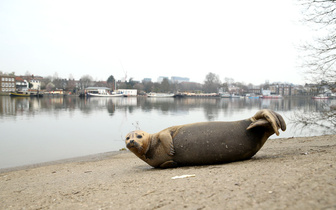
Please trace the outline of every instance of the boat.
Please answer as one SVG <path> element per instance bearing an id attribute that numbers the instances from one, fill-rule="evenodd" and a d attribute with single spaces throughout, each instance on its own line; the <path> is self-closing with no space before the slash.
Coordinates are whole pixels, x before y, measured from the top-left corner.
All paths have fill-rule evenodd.
<path id="1" fill-rule="evenodd" d="M 329 99 L 329 96 L 321 94 L 320 95 L 314 96 L 313 95 L 312 99 Z"/>
<path id="2" fill-rule="evenodd" d="M 188 93 L 187 92 L 186 97 L 190 97 L 203 98 L 210 98 L 217 97 L 221 97 L 221 95 L 217 93 Z"/>
<path id="3" fill-rule="evenodd" d="M 147 94 L 148 97 L 163 98 L 170 97 L 174 97 L 175 94 L 161 93 L 151 93 Z"/>
<path id="4" fill-rule="evenodd" d="M 221 96 L 223 98 L 231 98 L 231 95 L 228 93 L 222 93 Z"/>
<path id="5" fill-rule="evenodd" d="M 250 99 L 259 99 L 260 97 L 261 96 L 254 94 L 256 93 L 249 93 L 245 95 L 247 96 L 246 97 Z"/>
<path id="6" fill-rule="evenodd" d="M 244 98 L 242 96 L 234 94 L 231 94 L 231 98 Z"/>
<path id="7" fill-rule="evenodd" d="M 284 98 L 280 95 L 263 95 L 261 96 L 260 97 L 260 98 L 265 99 L 280 99 Z"/>
<path id="8" fill-rule="evenodd" d="M 87 93 L 87 96 L 96 97 L 121 97 L 125 95 L 123 94 L 117 94 L 103 93 Z"/>
<path id="9" fill-rule="evenodd" d="M 137 96 L 137 89 L 117 89 L 119 90 L 115 90 L 117 91 L 112 93 L 113 94 L 122 94 L 123 97 L 133 97 Z"/>
<path id="10" fill-rule="evenodd" d="M 184 93 L 176 93 L 175 95 L 174 93 L 174 98 L 182 98 L 186 97 L 186 94 Z"/>
<path id="11" fill-rule="evenodd" d="M 239 95 L 226 93 L 222 93 L 220 96 L 222 97 L 220 98 L 244 98 L 244 97 Z"/>
<path id="12" fill-rule="evenodd" d="M 23 92 L 17 91 L 19 92 L 12 92 L 11 91 L 10 96 L 15 97 L 29 97 L 32 95 L 28 92 Z"/>
<path id="13" fill-rule="evenodd" d="M 110 93 L 110 88 L 104 87 L 89 87 L 85 89 L 85 94 L 81 96 L 88 97 L 121 97 L 125 94 L 121 93 Z"/>

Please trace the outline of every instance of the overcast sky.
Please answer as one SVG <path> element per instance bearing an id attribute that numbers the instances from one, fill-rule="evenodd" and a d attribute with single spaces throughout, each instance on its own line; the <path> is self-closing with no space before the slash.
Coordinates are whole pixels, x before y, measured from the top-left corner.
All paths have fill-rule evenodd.
<path id="1" fill-rule="evenodd" d="M 305 84 L 299 65 L 297 45 L 309 36 L 307 30 L 299 24 L 300 11 L 294 0 L 245 0 L 241 1 L 205 0 L 118 0 L 94 0 L 89 1 L 81 0 L 0 0 L 0 72 L 14 72 L 18 75 L 29 73 L 42 76 L 53 76 L 56 72 L 59 77 L 68 78 L 71 74 L 76 80 L 87 74 L 98 80 L 106 80 L 111 74 L 117 79 L 122 79 L 127 71 L 127 77 L 136 80 L 151 78 L 155 82 L 159 76 L 174 76 L 189 77 L 191 81 L 202 83 L 209 72 L 217 73 L 222 81 L 228 77 L 240 82 L 260 84 L 268 80 L 272 82 L 290 82 L 298 84 Z"/>

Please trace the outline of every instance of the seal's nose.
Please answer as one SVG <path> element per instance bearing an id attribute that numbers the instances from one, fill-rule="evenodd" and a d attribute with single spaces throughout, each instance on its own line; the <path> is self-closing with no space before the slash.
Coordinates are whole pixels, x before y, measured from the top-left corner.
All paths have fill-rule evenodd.
<path id="1" fill-rule="evenodd" d="M 131 148 L 135 146 L 135 142 L 132 138 L 132 140 L 128 140 L 130 141 L 125 145 L 129 148 Z"/>

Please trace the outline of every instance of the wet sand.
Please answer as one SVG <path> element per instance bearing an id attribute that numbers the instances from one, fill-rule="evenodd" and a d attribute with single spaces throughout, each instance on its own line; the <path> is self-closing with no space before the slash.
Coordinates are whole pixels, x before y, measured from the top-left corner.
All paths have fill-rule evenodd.
<path id="1" fill-rule="evenodd" d="M 0 209 L 163 209 L 307 209 L 336 209 L 336 135 L 281 139 L 268 140 L 262 149 L 250 160 L 218 165 L 187 167 L 161 170 L 152 168 L 128 151 L 109 153 L 86 157 L 17 168 L 0 172 Z M 173 176 L 192 175 L 188 178 L 172 179 Z"/>

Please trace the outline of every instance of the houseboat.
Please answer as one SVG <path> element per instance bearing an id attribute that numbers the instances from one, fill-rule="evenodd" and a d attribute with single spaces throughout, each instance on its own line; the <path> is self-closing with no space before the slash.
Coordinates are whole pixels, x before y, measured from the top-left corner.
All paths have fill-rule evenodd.
<path id="1" fill-rule="evenodd" d="M 280 95 L 278 95 L 272 94 L 270 90 L 262 90 L 262 96 L 260 96 L 260 98 L 265 99 L 281 99 L 284 98 Z"/>
<path id="2" fill-rule="evenodd" d="M 85 89 L 85 96 L 88 97 L 121 97 L 124 95 L 121 93 L 112 93 L 110 92 L 110 88 L 104 87 L 89 87 Z"/>
<path id="3" fill-rule="evenodd" d="M 261 96 L 260 97 L 260 98 L 265 99 L 280 99 L 284 98 L 280 95 L 263 95 Z"/>
<path id="4" fill-rule="evenodd" d="M 151 93 L 147 94 L 148 97 L 163 98 L 170 97 L 174 97 L 175 94 L 161 93 Z"/>
<path id="5" fill-rule="evenodd" d="M 116 92 L 116 94 L 121 94 L 125 97 L 132 97 L 137 96 L 137 89 L 118 89 Z"/>

